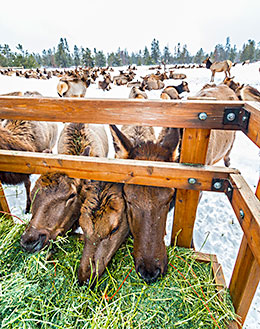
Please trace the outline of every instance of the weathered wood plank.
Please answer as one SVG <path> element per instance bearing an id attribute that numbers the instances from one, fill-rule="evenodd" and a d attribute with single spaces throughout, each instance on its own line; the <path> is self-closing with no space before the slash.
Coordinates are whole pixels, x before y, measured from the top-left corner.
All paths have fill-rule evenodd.
<path id="1" fill-rule="evenodd" d="M 260 104 L 257 102 L 247 102 L 245 105 L 245 109 L 249 111 L 250 113 L 250 117 L 249 121 L 248 130 L 243 132 L 259 147 L 260 147 Z"/>
<path id="2" fill-rule="evenodd" d="M 260 246 L 260 202 L 257 197 L 252 191 L 244 179 L 240 174 L 231 174 L 230 177 L 231 182 L 234 188 L 233 193 L 231 204 L 239 221 L 251 250 L 259 265 L 260 265 L 260 252 L 259 254 Z"/>
<path id="3" fill-rule="evenodd" d="M 174 219 L 172 233 L 172 244 L 174 243 L 176 235 L 178 234 L 177 245 L 184 247 L 190 247 L 192 239 L 193 234 L 193 230 L 200 193 L 199 191 L 186 190 L 182 189 L 178 189 L 176 194 L 176 198 L 174 215 Z M 199 129 L 201 130 L 193 129 L 184 129 L 182 141 L 182 146 L 180 160 L 181 163 L 197 163 L 201 164 L 205 163 L 210 132 L 210 129 Z"/>
<path id="4" fill-rule="evenodd" d="M 232 299 L 233 304 L 235 308 L 237 314 L 241 317 L 241 322 L 243 326 L 243 322 L 244 323 L 255 293 L 260 280 L 260 267 L 252 252 L 244 235 L 241 243 L 239 251 L 233 271 L 229 287 L 230 292 Z M 256 192 L 257 199 L 260 199 L 260 179 L 258 185 Z"/>
<path id="5" fill-rule="evenodd" d="M 34 98 L 2 96 L 0 99 L 0 117 L 4 119 L 20 119 L 29 120 L 67 122 L 79 122 L 103 124 L 124 124 L 141 125 L 165 127 L 210 128 L 221 129 L 239 129 L 238 127 L 223 125 L 223 115 L 225 107 L 232 107 L 241 108 L 245 102 L 237 101 L 187 101 L 177 100 L 173 101 L 147 100 L 111 99 L 91 99 L 69 98 Z M 199 120 L 198 114 L 202 112 L 208 113 L 205 121 Z"/>
<path id="6" fill-rule="evenodd" d="M 48 172 L 58 171 L 66 173 L 70 177 L 90 179 L 134 184 L 158 186 L 173 187 L 198 190 L 211 190 L 211 182 L 213 178 L 228 178 L 231 173 L 238 173 L 237 169 L 229 169 L 213 166 L 193 166 L 176 163 L 167 163 L 151 161 L 140 161 L 120 159 L 94 158 L 81 156 L 61 155 L 57 155 L 42 153 L 8 151 L 0 150 L 0 170 L 18 172 L 32 174 L 40 174 Z M 188 179 L 193 176 L 197 178 L 197 184 L 192 185 L 188 183 Z"/>

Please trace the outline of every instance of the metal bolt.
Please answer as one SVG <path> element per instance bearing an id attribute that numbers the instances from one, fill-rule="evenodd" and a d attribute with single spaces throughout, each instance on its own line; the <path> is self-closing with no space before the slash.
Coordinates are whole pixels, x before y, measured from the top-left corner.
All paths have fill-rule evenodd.
<path id="1" fill-rule="evenodd" d="M 199 120 L 204 121 L 207 119 L 207 114 L 205 112 L 201 112 L 200 114 L 199 112 L 198 118 L 199 116 Z"/>
<path id="2" fill-rule="evenodd" d="M 220 182 L 215 182 L 213 186 L 214 186 L 214 188 L 218 190 L 221 189 L 222 185 L 222 183 Z"/>
<path id="3" fill-rule="evenodd" d="M 189 178 L 188 181 L 189 184 L 193 185 L 198 181 L 194 178 Z"/>
<path id="4" fill-rule="evenodd" d="M 227 120 L 230 121 L 234 121 L 236 117 L 236 114 L 232 112 L 231 112 L 227 114 Z"/>
<path id="5" fill-rule="evenodd" d="M 239 212 L 240 214 L 240 218 L 243 219 L 244 219 L 244 217 L 245 215 L 243 210 L 241 208 Z"/>

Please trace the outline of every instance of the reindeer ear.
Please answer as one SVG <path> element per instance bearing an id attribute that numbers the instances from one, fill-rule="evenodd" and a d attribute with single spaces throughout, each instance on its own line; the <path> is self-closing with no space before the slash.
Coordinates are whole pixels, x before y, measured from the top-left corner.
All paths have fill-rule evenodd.
<path id="1" fill-rule="evenodd" d="M 110 129 L 113 139 L 113 143 L 116 154 L 116 158 L 118 158 L 127 159 L 130 151 L 133 147 L 130 141 L 116 126 L 117 125 L 109 125 Z"/>
<path id="2" fill-rule="evenodd" d="M 80 155 L 83 156 L 90 156 L 90 146 L 87 146 L 84 150 Z"/>
<path id="3" fill-rule="evenodd" d="M 168 128 L 163 128 L 159 136 L 158 135 L 158 139 L 157 143 L 161 145 L 163 147 L 167 149 L 171 152 L 171 155 L 172 161 L 176 161 L 178 157 L 178 148 L 180 141 L 180 130 L 177 128 L 172 128 L 166 127 Z"/>

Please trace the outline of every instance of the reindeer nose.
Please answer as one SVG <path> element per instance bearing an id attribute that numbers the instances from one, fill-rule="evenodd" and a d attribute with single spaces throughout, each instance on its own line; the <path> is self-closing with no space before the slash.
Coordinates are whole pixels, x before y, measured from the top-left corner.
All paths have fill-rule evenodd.
<path id="1" fill-rule="evenodd" d="M 35 237 L 25 234 L 23 235 L 22 235 L 20 243 L 22 248 L 26 251 L 30 252 L 31 253 L 37 252 L 41 250 L 44 247 L 47 236 L 46 234 L 40 234 Z"/>
<path id="2" fill-rule="evenodd" d="M 158 267 L 153 270 L 146 270 L 148 269 L 144 266 L 146 265 L 140 264 L 142 265 L 139 265 L 136 271 L 141 277 L 141 278 L 149 284 L 150 283 L 155 282 L 160 275 L 161 273 L 161 269 Z"/>

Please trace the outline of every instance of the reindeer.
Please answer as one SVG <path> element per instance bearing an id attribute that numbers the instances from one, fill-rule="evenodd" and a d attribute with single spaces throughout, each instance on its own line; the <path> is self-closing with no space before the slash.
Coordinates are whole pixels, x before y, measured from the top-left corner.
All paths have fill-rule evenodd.
<path id="1" fill-rule="evenodd" d="M 233 81 L 234 77 L 230 78 L 227 77 L 223 82 L 225 84 L 231 88 L 235 92 L 237 96 L 240 100 L 249 101 L 255 101 L 260 102 L 260 92 L 255 88 L 249 85 L 243 85 L 245 84 L 240 85 L 240 84 Z"/>
<path id="2" fill-rule="evenodd" d="M 184 81 L 179 85 L 177 86 L 167 86 L 162 92 L 160 96 L 161 99 L 181 99 L 180 94 L 183 92 L 190 92 L 190 91 L 188 87 L 188 83 Z"/>
<path id="3" fill-rule="evenodd" d="M 60 97 L 84 97 L 86 93 L 86 91 L 89 86 L 91 82 L 91 80 L 87 77 L 83 76 L 83 77 L 78 76 L 76 77 L 65 77 L 60 79 L 57 86 L 57 92 Z"/>
<path id="4" fill-rule="evenodd" d="M 212 71 L 211 82 L 214 82 L 214 77 L 216 72 L 223 72 L 224 70 L 225 76 L 225 77 L 229 76 L 230 78 L 230 70 L 232 66 L 232 62 L 230 60 L 226 60 L 221 62 L 216 62 L 212 63 L 209 58 L 208 56 L 203 62 L 203 64 L 206 64 L 206 68 L 211 70 Z"/>
<path id="5" fill-rule="evenodd" d="M 36 152 L 50 152 L 54 146 L 57 138 L 57 124 L 55 123 L 40 122 L 36 121 L 12 120 L 4 120 L 2 122 L 0 142 L 0 149 Z M 0 181 L 9 185 L 14 185 L 24 183 L 27 197 L 25 213 L 29 213 L 31 204 L 30 191 L 31 182 L 30 184 L 29 174 L 24 174 L 5 172 L 0 172 Z"/>
<path id="6" fill-rule="evenodd" d="M 130 92 L 129 97 L 131 99 L 148 99 L 148 96 L 147 95 L 141 87 L 139 87 L 133 86 Z"/>
<path id="7" fill-rule="evenodd" d="M 126 208 L 130 229 L 134 239 L 134 249 L 133 253 L 136 272 L 148 283 L 156 281 L 160 276 L 165 274 L 167 270 L 167 255 L 164 240 L 166 221 L 167 215 L 174 193 L 174 189 L 163 187 L 155 187 L 129 184 L 125 184 L 123 188 L 126 202 Z M 179 129 L 173 128 L 164 128 L 155 142 L 153 138 L 153 134 L 150 138 L 146 127 L 122 127 L 121 131 L 114 125 L 110 126 L 117 158 L 158 161 L 178 161 L 178 149 L 181 139 L 181 135 Z M 208 151 L 205 164 L 212 165 L 224 157 L 225 164 L 229 166 L 229 154 L 235 137 L 234 132 L 226 131 L 222 132 L 217 130 L 212 130 L 210 137 Z M 214 88 L 205 88 L 196 95 L 200 98 L 211 96 L 217 99 L 237 99 L 236 95 L 230 88 L 225 85 L 221 85 Z"/>
<path id="8" fill-rule="evenodd" d="M 64 173 L 60 173 L 54 172 L 41 175 L 32 191 L 31 196 L 34 201 L 32 207 L 32 218 L 21 238 L 21 244 L 24 249 L 30 252 L 35 252 L 40 250 L 49 243 L 50 239 L 56 239 L 57 236 L 65 234 L 74 224 L 78 227 L 78 222 L 80 215 L 80 210 L 84 200 L 83 186 L 89 182 L 87 180 L 70 178 Z M 71 123 L 66 125 L 61 133 L 58 143 L 58 152 L 60 153 L 72 155 L 99 156 L 103 157 L 107 155 L 108 149 L 108 143 L 106 134 L 103 126 L 93 125 L 89 125 L 81 123 Z"/>
<path id="9" fill-rule="evenodd" d="M 112 83 L 112 82 L 111 78 L 109 74 L 107 74 L 104 76 L 104 80 L 103 81 L 99 81 L 98 84 L 98 88 L 102 89 L 103 91 L 107 90 L 108 92 L 111 88 L 110 83 Z"/>

